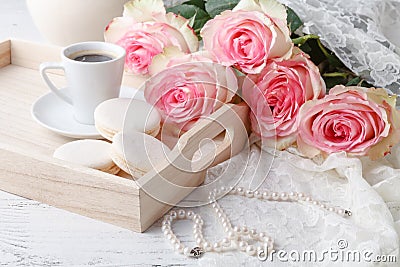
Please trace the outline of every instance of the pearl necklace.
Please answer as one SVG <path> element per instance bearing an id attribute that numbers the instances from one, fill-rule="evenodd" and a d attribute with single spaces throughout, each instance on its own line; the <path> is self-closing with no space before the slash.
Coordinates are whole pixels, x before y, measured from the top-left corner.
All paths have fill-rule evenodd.
<path id="1" fill-rule="evenodd" d="M 218 193 L 227 191 L 224 187 L 219 190 L 215 190 L 211 192 L 209 197 L 212 207 L 216 214 L 227 236 L 221 240 L 213 243 L 206 241 L 203 235 L 203 228 L 204 222 L 200 215 L 196 214 L 192 211 L 186 211 L 181 209 L 177 210 L 173 210 L 163 217 L 162 228 L 163 233 L 170 242 L 176 251 L 189 257 L 199 258 L 205 252 L 220 252 L 226 250 L 236 249 L 246 253 L 250 256 L 260 255 L 266 251 L 272 251 L 274 244 L 274 240 L 264 232 L 259 233 L 254 229 L 250 229 L 246 226 L 232 226 L 232 225 L 226 214 L 218 203 L 215 198 Z M 326 210 L 330 212 L 334 212 L 343 217 L 348 217 L 352 215 L 351 211 L 326 205 L 302 193 L 292 192 L 288 193 L 282 192 L 283 193 L 264 191 L 257 191 L 245 190 L 241 187 L 233 188 L 227 194 L 234 195 L 263 200 L 283 201 L 298 202 L 302 201 L 307 202 Z M 193 233 L 197 246 L 192 249 L 183 245 L 172 230 L 171 225 L 174 220 L 192 220 L 194 224 L 193 229 Z M 248 241 L 252 243 L 261 243 L 260 246 L 251 245 Z"/>

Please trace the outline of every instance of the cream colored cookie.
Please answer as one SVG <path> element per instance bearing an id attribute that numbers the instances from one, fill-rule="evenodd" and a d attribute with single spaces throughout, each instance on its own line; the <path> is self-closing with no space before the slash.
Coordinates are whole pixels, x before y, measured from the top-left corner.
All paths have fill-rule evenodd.
<path id="1" fill-rule="evenodd" d="M 54 157 L 62 160 L 98 170 L 112 174 L 116 174 L 121 170 L 112 160 L 110 155 L 111 151 L 111 144 L 107 142 L 99 140 L 77 140 L 63 145 L 56 149 L 54 153 Z"/>
<path id="2" fill-rule="evenodd" d="M 131 174 L 136 179 L 141 177 L 152 169 L 154 165 L 165 159 L 170 150 L 167 146 L 157 139 L 151 136 L 137 132 L 128 134 L 119 133 L 114 136 L 113 140 L 111 156 L 113 161 L 124 171 Z"/>
<path id="3" fill-rule="evenodd" d="M 103 137 L 111 141 L 114 135 L 124 130 L 126 132 L 141 132 L 152 136 L 156 136 L 160 129 L 160 125 L 161 117 L 157 110 L 144 101 L 127 98 L 116 98 L 105 101 L 96 108 L 94 115 L 96 128 Z"/>

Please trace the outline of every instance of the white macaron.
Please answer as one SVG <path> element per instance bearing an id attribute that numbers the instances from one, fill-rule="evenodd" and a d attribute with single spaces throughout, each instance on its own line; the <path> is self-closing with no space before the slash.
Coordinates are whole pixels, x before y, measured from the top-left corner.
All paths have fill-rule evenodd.
<path id="1" fill-rule="evenodd" d="M 124 130 L 126 132 L 141 132 L 156 137 L 160 129 L 161 116 L 156 109 L 146 102 L 141 100 L 126 98 L 114 98 L 101 103 L 96 109 L 94 113 L 95 123 L 95 127 L 103 137 L 111 141 L 112 141 L 114 135 Z"/>
<path id="2" fill-rule="evenodd" d="M 111 156 L 116 165 L 120 167 L 124 171 L 131 174 L 136 179 L 141 177 L 151 170 L 157 164 L 167 158 L 168 153 L 170 153 L 170 149 L 167 146 L 157 139 L 149 135 L 137 132 L 135 133 L 119 133 L 115 135 L 113 139 Z"/>
<path id="3" fill-rule="evenodd" d="M 112 161 L 111 156 L 111 144 L 105 141 L 97 140 L 77 140 L 63 145 L 56 149 L 54 153 L 54 157 L 62 160 L 98 170 L 112 174 L 117 174 L 121 169 Z"/>

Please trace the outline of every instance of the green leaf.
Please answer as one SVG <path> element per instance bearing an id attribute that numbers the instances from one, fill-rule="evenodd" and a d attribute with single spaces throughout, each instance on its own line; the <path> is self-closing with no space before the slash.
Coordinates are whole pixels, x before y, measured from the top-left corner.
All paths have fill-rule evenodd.
<path id="1" fill-rule="evenodd" d="M 319 39 L 319 36 L 311 34 L 307 35 L 306 35 L 293 39 L 292 38 L 292 42 L 296 45 L 299 45 L 300 46 L 305 44 L 308 40 L 313 39 Z"/>
<path id="2" fill-rule="evenodd" d="M 206 1 L 205 6 L 206 10 L 211 18 L 213 18 L 221 13 L 226 10 L 232 10 L 239 2 L 239 0 L 207 0 L 207 3 Z"/>
<path id="3" fill-rule="evenodd" d="M 190 0 L 185 2 L 184 2 L 181 4 L 192 5 L 196 6 L 198 7 L 205 11 L 205 1 L 203 0 Z"/>
<path id="4" fill-rule="evenodd" d="M 242 77 L 247 75 L 246 74 L 235 68 L 232 68 L 234 72 L 235 72 L 238 77 Z"/>
<path id="5" fill-rule="evenodd" d="M 331 78 L 336 77 L 346 78 L 350 75 L 349 73 L 337 72 L 333 72 L 331 73 L 325 73 L 324 72 L 323 77 L 333 77 Z"/>
<path id="6" fill-rule="evenodd" d="M 211 19 L 209 15 L 205 11 L 198 7 L 194 5 L 182 4 L 183 5 L 178 5 L 173 7 L 167 8 L 167 12 L 172 12 L 176 14 L 180 15 L 188 19 L 190 19 L 190 25 L 191 23 L 193 29 L 198 36 L 199 36 L 200 31 L 206 22 L 210 19 Z"/>
<path id="7" fill-rule="evenodd" d="M 302 51 L 308 54 L 311 53 L 312 49 L 310 45 L 307 43 L 306 43 L 302 45 L 301 44 L 300 48 Z"/>
<path id="8" fill-rule="evenodd" d="M 286 7 L 287 11 L 287 22 L 291 33 L 295 32 L 295 31 L 303 25 L 303 23 L 302 21 L 298 16 L 290 7 Z"/>
<path id="9" fill-rule="evenodd" d="M 362 83 L 362 78 L 360 77 L 356 77 L 352 79 L 345 85 L 347 86 L 351 86 L 358 85 L 361 81 Z"/>
<path id="10" fill-rule="evenodd" d="M 343 66 L 343 63 L 338 59 L 334 53 L 327 50 L 323 45 L 320 40 L 321 39 L 317 39 L 317 42 L 319 47 L 328 60 L 330 65 L 330 66 L 335 68 Z"/>
<path id="11" fill-rule="evenodd" d="M 324 80 L 326 84 L 327 90 L 327 91 L 333 87 L 337 85 L 346 83 L 346 79 L 344 79 L 341 77 L 324 77 Z"/>

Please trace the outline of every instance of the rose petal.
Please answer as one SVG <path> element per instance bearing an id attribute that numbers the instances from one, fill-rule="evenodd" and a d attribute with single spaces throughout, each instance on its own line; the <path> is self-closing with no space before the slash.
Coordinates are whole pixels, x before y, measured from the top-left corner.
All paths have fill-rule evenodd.
<path id="1" fill-rule="evenodd" d="M 166 11 L 162 0 L 134 0 L 127 2 L 124 6 L 123 17 L 129 17 L 134 18 L 136 22 L 140 22 L 153 21 L 161 15 L 165 15 Z"/>

